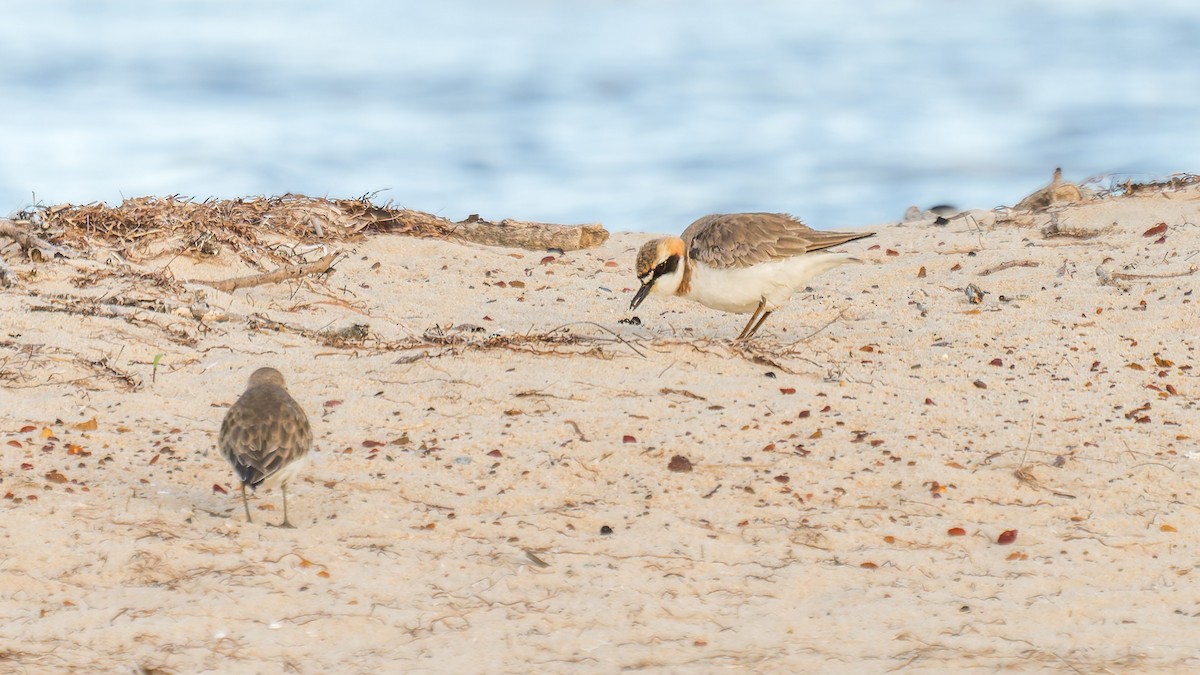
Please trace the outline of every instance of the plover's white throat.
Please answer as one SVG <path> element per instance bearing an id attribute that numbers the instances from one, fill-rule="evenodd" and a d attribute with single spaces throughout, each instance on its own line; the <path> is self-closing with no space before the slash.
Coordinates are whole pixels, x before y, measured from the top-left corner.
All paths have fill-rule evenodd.
<path id="1" fill-rule="evenodd" d="M 687 297 L 711 308 L 733 313 L 753 313 L 737 339 L 747 339 L 754 335 L 768 316 L 785 303 L 795 291 L 805 287 L 808 280 L 838 265 L 859 260 L 848 255 L 814 252 L 873 235 L 869 232 L 848 233 L 815 231 L 788 214 L 761 213 L 710 214 L 696 220 L 680 236 L 654 239 L 643 245 L 637 255 L 637 275 L 642 284 L 631 302 L 631 309 L 636 309 L 650 293 Z"/>
<path id="2" fill-rule="evenodd" d="M 241 483 L 242 495 L 248 521 L 252 521 L 246 496 L 246 486 L 256 489 L 260 485 L 280 485 L 283 497 L 283 521 L 281 527 L 293 527 L 288 518 L 286 495 L 287 484 L 298 472 L 312 445 L 311 427 L 303 410 L 288 392 L 282 374 L 273 368 L 260 368 L 251 375 L 246 390 L 226 414 L 220 431 L 219 444 L 221 454 L 231 465 Z"/>

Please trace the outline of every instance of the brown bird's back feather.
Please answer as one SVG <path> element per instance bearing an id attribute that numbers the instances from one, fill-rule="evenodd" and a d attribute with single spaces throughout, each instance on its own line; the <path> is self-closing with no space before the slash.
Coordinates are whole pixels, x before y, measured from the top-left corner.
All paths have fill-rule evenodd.
<path id="1" fill-rule="evenodd" d="M 771 261 L 794 257 L 874 235 L 869 232 L 828 232 L 813 230 L 791 215 L 776 213 L 739 213 L 735 214 L 714 214 L 702 217 L 685 229 L 681 237 L 687 244 L 689 257 L 712 268 L 740 268 Z"/>
<path id="2" fill-rule="evenodd" d="M 245 485 L 256 487 L 290 464 L 304 457 L 312 446 L 312 434 L 309 422 L 303 410 L 283 387 L 270 383 L 249 387 L 228 412 L 221 427 L 219 442 L 221 453 L 233 467 L 238 477 Z"/>

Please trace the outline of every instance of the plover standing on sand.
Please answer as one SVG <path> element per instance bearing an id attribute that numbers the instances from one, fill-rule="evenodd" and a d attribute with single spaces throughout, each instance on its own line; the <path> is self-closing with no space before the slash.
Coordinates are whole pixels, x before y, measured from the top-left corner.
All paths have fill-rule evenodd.
<path id="1" fill-rule="evenodd" d="M 788 214 L 762 213 L 711 214 L 696 220 L 680 236 L 654 239 L 643 245 L 637 254 L 636 271 L 642 285 L 631 301 L 631 309 L 636 309 L 650 293 L 683 296 L 713 309 L 740 314 L 753 313 L 737 340 L 751 338 L 768 316 L 782 305 L 811 278 L 841 264 L 861 261 L 846 254 L 812 253 L 875 234 L 868 232 L 847 233 L 815 231 Z"/>
<path id="2" fill-rule="evenodd" d="M 243 500 L 248 521 L 252 522 L 246 495 L 246 486 L 256 489 L 261 485 L 280 485 L 283 497 L 283 521 L 279 527 L 294 527 L 287 518 L 286 485 L 298 472 L 312 445 L 311 427 L 303 410 L 288 392 L 282 374 L 274 368 L 263 367 L 251 374 L 246 390 L 227 413 L 222 424 L 219 439 L 220 452 L 233 468 L 241 484 Z"/>

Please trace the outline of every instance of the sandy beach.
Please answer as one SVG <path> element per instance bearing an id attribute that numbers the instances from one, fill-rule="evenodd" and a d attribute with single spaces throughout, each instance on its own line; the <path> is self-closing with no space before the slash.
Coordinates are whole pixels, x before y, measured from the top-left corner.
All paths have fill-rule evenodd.
<path id="1" fill-rule="evenodd" d="M 10 241 L 0 251 L 16 277 L 0 294 L 0 512 L 0 671 L 7 672 L 792 672 L 979 671 L 1176 672 L 1200 669 L 1198 384 L 1200 188 L 1183 181 L 1089 199 L 1064 196 L 1021 210 L 974 211 L 939 226 L 929 218 L 871 226 L 877 236 L 840 247 L 866 261 L 827 272 L 770 319 L 751 343 L 732 342 L 746 320 L 676 298 L 652 297 L 631 313 L 636 248 L 653 235 L 616 232 L 598 248 L 545 252 L 390 234 L 357 235 L 293 258 L 311 262 L 336 248 L 344 253 L 332 272 L 225 292 L 189 280 L 220 280 L 275 268 L 247 265 L 260 251 L 131 255 L 97 239 L 68 258 L 31 261 Z M 278 490 L 260 491 L 250 502 L 254 523 L 246 523 L 238 483 L 215 447 L 222 418 L 260 365 L 279 368 L 312 422 L 316 444 L 304 475 L 288 489 L 291 531 L 268 526 L 282 517 Z"/>

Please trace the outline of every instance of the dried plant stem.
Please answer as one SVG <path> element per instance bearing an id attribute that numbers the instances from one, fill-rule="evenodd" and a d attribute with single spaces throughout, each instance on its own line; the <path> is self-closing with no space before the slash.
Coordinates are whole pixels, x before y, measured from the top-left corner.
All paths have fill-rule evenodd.
<path id="1" fill-rule="evenodd" d="M 1139 274 L 1114 272 L 1110 275 L 1113 279 L 1122 280 L 1159 279 L 1189 276 L 1196 272 L 1196 266 L 1189 266 L 1188 271 L 1170 273 L 1152 274 Z"/>
<path id="2" fill-rule="evenodd" d="M 991 267 L 979 272 L 979 276 L 987 276 L 994 273 L 1015 267 L 1037 267 L 1041 264 L 1033 260 L 1011 260 Z"/>
<path id="3" fill-rule="evenodd" d="M 1123 290 L 1128 290 L 1127 285 L 1121 282 L 1154 279 L 1162 279 L 1189 276 L 1195 273 L 1197 269 L 1195 265 L 1190 265 L 1186 271 L 1156 274 L 1141 274 L 1114 272 L 1108 269 L 1107 263 L 1111 262 L 1111 258 L 1106 260 L 1096 267 L 1096 273 L 1099 278 L 1101 285 L 1110 285 Z"/>
<path id="4" fill-rule="evenodd" d="M 617 341 L 625 345 L 642 358 L 646 358 L 645 354 L 633 344 L 614 331 L 603 325 L 592 321 L 578 321 L 561 325 L 547 332 L 547 334 L 551 334 L 567 328 L 574 325 L 590 325 L 601 329 L 609 333 Z"/>
<path id="5" fill-rule="evenodd" d="M 825 330 L 836 322 L 842 319 L 849 308 L 843 308 L 838 314 L 823 325 L 788 346 L 789 350 L 793 348 L 798 344 L 809 340 Z"/>
<path id="6" fill-rule="evenodd" d="M 79 316 L 95 317 L 105 319 L 122 320 L 134 326 L 146 326 L 159 329 L 174 343 L 194 347 L 198 342 L 196 337 L 189 334 L 181 328 L 160 323 L 144 316 L 139 315 L 140 311 L 163 314 L 167 313 L 148 307 L 128 307 L 117 304 L 103 304 L 84 300 L 76 303 L 33 306 L 28 309 L 32 312 L 56 312 Z"/>
<path id="7" fill-rule="evenodd" d="M 190 282 L 207 285 L 221 291 L 231 293 L 237 289 L 275 283 L 311 274 L 321 274 L 330 270 L 341 252 L 336 251 L 315 262 L 281 268 L 271 272 L 217 281 L 200 280 L 196 279 Z"/>

